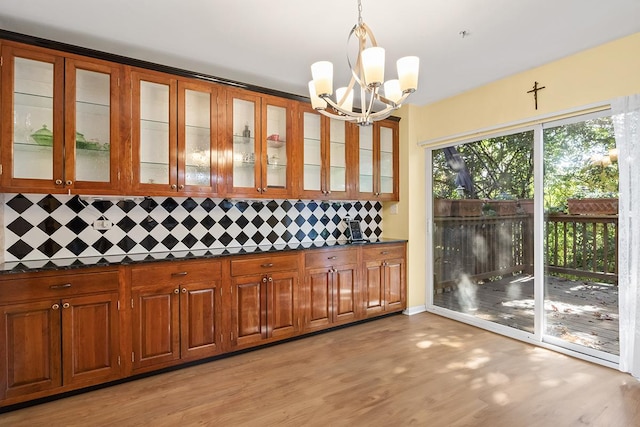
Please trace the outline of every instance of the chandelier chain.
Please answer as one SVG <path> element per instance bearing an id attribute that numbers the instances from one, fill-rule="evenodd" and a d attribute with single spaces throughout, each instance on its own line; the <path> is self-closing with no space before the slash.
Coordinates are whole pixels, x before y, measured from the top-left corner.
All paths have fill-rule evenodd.
<path id="1" fill-rule="evenodd" d="M 358 0 L 358 26 L 361 26 L 363 22 L 362 15 L 362 7 L 361 0 Z"/>

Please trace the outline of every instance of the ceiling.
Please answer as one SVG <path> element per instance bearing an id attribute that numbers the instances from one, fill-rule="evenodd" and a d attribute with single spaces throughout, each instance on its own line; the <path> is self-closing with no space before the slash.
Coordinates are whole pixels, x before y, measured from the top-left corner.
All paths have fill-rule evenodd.
<path id="1" fill-rule="evenodd" d="M 311 62 L 328 59 L 334 63 L 334 86 L 347 84 L 349 75 L 347 62 L 347 35 L 357 20 L 357 0 L 93 0 L 3 0 L 0 12 L 0 28 L 21 33 L 163 64 L 263 87 L 306 96 Z M 418 91 L 409 98 L 412 104 L 424 105 L 630 34 L 640 32 L 640 0 L 398 0 L 362 0 L 364 20 L 374 32 L 379 45 L 386 48 L 387 64 L 386 78 L 395 78 L 395 60 L 406 55 L 420 56 L 420 77 Z"/>

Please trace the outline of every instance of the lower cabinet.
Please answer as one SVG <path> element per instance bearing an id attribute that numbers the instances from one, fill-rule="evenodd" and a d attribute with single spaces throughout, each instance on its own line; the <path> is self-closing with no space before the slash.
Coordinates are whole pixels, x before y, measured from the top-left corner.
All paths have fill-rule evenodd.
<path id="1" fill-rule="evenodd" d="M 363 248 L 364 277 L 363 284 L 364 309 L 367 317 L 378 315 L 383 313 L 402 310 L 406 308 L 406 269 L 405 265 L 406 255 L 406 244 L 397 244 L 395 245 L 374 245 L 370 247 Z"/>
<path id="2" fill-rule="evenodd" d="M 231 261 L 231 327 L 230 336 L 232 348 L 236 349 L 259 344 L 265 342 L 293 336 L 297 333 L 299 320 L 298 313 L 298 262 L 299 256 L 295 254 L 239 258 Z"/>
<path id="3" fill-rule="evenodd" d="M 359 317 L 358 308 L 359 295 L 358 252 L 356 248 L 347 249 L 331 249 L 310 251 L 305 254 L 305 269 L 304 286 L 305 302 L 304 325 L 306 330 L 312 330 L 326 328 L 335 324 L 353 321 Z"/>
<path id="4" fill-rule="evenodd" d="M 132 350 L 133 371 L 148 370 L 171 364 L 178 360 L 188 360 L 209 357 L 222 352 L 222 291 L 221 262 L 216 260 L 204 261 L 169 262 L 155 265 L 151 269 L 149 264 L 131 267 Z"/>
<path id="5" fill-rule="evenodd" d="M 118 304 L 119 284 L 117 271 L 99 273 L 59 274 L 48 276 L 36 275 L 23 279 L 7 280 L 0 283 L 0 330 L 2 334 L 0 338 L 0 400 L 5 400 L 4 404 L 35 398 L 104 382 L 120 377 L 119 322 Z"/>

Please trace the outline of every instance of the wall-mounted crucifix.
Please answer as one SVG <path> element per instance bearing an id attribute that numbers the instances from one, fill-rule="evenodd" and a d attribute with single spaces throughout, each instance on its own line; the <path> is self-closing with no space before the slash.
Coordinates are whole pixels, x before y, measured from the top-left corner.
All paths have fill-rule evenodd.
<path id="1" fill-rule="evenodd" d="M 535 81 L 532 89 L 526 92 L 529 93 L 533 93 L 534 97 L 535 107 L 536 111 L 538 107 L 538 99 L 537 95 L 538 91 L 539 91 L 545 88 L 545 86 L 543 86 L 539 87 L 537 81 Z"/>

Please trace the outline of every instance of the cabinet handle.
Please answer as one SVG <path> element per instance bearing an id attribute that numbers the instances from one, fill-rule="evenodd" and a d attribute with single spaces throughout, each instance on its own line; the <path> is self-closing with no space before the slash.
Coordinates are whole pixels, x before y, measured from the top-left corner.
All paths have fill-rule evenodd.
<path id="1" fill-rule="evenodd" d="M 171 273 L 172 278 L 173 277 L 185 276 L 189 273 L 185 271 L 182 272 L 179 272 Z"/>
<path id="2" fill-rule="evenodd" d="M 263 277 L 262 282 L 265 283 L 267 282 L 267 278 L 265 277 Z"/>
<path id="3" fill-rule="evenodd" d="M 257 189 L 256 187 L 257 192 L 261 193 L 262 191 L 262 189 L 258 187 Z"/>
<path id="4" fill-rule="evenodd" d="M 181 293 L 186 293 L 187 291 L 187 289 L 183 287 L 181 291 L 183 292 Z"/>
<path id="5" fill-rule="evenodd" d="M 390 252 L 386 251 L 381 251 L 380 254 L 382 255 L 386 255 Z"/>
<path id="6" fill-rule="evenodd" d="M 273 282 L 273 278 L 269 276 L 268 280 L 269 282 Z"/>
<path id="7" fill-rule="evenodd" d="M 73 183 L 73 181 L 71 180 L 67 180 L 65 184 L 68 186 L 71 186 Z"/>
<path id="8" fill-rule="evenodd" d="M 70 306 L 71 305 L 67 302 L 65 302 L 64 304 L 63 302 L 62 308 L 65 309 L 69 308 Z"/>
<path id="9" fill-rule="evenodd" d="M 60 307 L 61 306 L 57 303 L 53 304 L 51 308 L 54 310 L 58 310 Z"/>
<path id="10" fill-rule="evenodd" d="M 179 294 L 180 290 L 177 288 L 175 289 L 174 289 L 173 293 L 175 294 Z"/>
<path id="11" fill-rule="evenodd" d="M 261 267 L 264 268 L 268 268 L 273 267 L 273 263 L 264 263 L 266 264 L 261 264 Z"/>
<path id="12" fill-rule="evenodd" d="M 332 191 L 328 190 L 327 189 L 326 194 L 331 194 L 331 192 Z"/>
<path id="13" fill-rule="evenodd" d="M 56 185 L 62 185 L 63 183 L 64 182 L 60 179 L 56 179 L 55 182 Z"/>
<path id="14" fill-rule="evenodd" d="M 184 184 L 183 186 L 182 184 L 178 186 L 179 191 L 180 190 L 183 190 L 184 188 Z"/>
<path id="15" fill-rule="evenodd" d="M 50 289 L 58 289 L 69 288 L 72 286 L 71 283 L 64 283 L 66 284 L 52 285 L 51 284 Z"/>
<path id="16" fill-rule="evenodd" d="M 169 187 L 173 190 L 174 190 L 178 187 L 174 184 L 173 184 Z"/>
<path id="17" fill-rule="evenodd" d="M 333 260 L 337 259 L 337 256 L 333 256 L 326 258 L 329 260 Z"/>
<path id="18" fill-rule="evenodd" d="M 266 193 L 267 191 L 267 187 L 265 187 L 261 189 L 262 194 L 263 193 Z"/>

